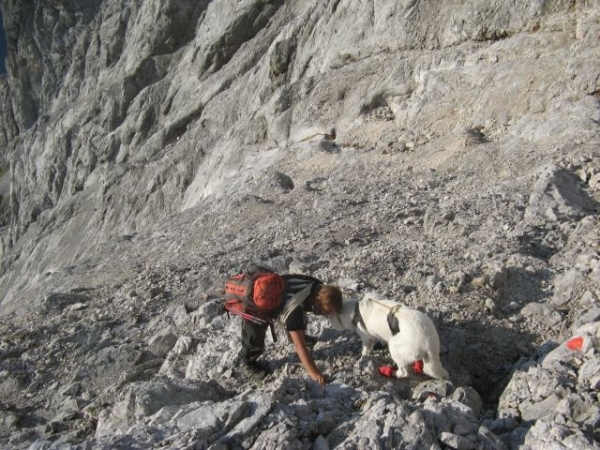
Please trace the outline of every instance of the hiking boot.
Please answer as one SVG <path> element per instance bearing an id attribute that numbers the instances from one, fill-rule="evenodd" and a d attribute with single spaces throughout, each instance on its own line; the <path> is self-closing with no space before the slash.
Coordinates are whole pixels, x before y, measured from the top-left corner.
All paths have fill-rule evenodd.
<path id="1" fill-rule="evenodd" d="M 268 364 L 262 361 L 253 361 L 255 362 L 245 363 L 245 367 L 251 376 L 258 380 L 262 380 L 270 374 L 272 373 L 271 369 L 269 368 Z"/>

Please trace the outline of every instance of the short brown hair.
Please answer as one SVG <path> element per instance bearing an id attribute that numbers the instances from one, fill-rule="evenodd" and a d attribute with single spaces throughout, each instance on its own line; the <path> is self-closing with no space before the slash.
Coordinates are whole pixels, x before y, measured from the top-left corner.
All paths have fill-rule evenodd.
<path id="1" fill-rule="evenodd" d="M 319 285 L 317 292 L 316 300 L 317 300 L 323 308 L 327 305 L 330 305 L 335 312 L 339 314 L 342 308 L 342 302 L 343 300 L 341 291 L 338 287 L 330 285 Z"/>

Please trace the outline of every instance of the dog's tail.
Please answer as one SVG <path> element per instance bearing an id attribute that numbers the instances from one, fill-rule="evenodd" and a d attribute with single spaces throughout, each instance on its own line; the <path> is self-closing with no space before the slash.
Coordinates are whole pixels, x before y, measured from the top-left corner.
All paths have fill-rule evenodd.
<path id="1" fill-rule="evenodd" d="M 434 355 L 428 354 L 423 360 L 423 372 L 427 375 L 433 378 L 444 380 L 449 380 L 450 378 L 448 372 L 444 368 L 441 363 L 440 359 L 438 355 Z"/>

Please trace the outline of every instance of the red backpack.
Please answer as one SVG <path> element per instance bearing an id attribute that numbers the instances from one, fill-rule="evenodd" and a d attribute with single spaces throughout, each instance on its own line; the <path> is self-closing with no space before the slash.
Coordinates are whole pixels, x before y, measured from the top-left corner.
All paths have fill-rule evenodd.
<path id="1" fill-rule="evenodd" d="M 282 276 L 264 267 L 259 267 L 254 270 L 244 271 L 229 278 L 225 284 L 225 302 L 224 307 L 227 311 L 241 316 L 245 319 L 260 323 L 272 323 L 272 313 L 276 312 L 282 305 L 286 286 L 286 282 Z"/>

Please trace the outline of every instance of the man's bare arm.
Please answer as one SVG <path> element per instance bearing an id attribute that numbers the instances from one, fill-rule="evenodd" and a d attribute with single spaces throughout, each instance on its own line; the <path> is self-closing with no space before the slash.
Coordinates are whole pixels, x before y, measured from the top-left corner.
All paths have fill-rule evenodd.
<path id="1" fill-rule="evenodd" d="M 326 385 L 326 377 L 318 368 L 315 363 L 311 353 L 306 346 L 304 331 L 290 331 L 289 333 L 294 345 L 295 350 L 303 366 L 311 378 L 322 386 Z"/>

